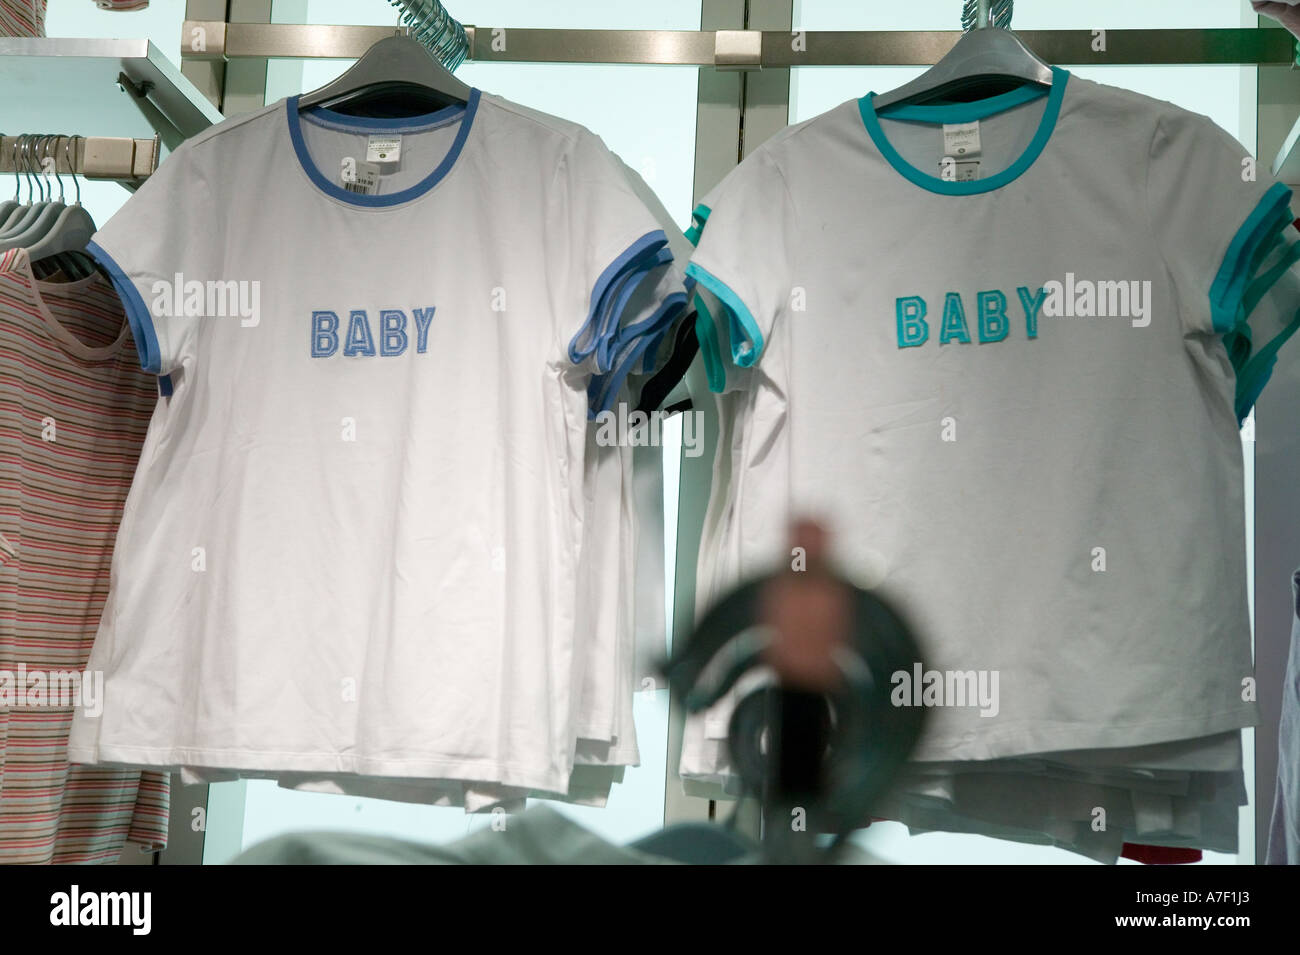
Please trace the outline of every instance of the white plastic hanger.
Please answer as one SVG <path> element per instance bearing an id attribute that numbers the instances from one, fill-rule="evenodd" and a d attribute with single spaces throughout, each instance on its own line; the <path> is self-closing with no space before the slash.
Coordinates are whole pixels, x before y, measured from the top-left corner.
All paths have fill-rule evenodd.
<path id="1" fill-rule="evenodd" d="M 0 251 L 13 247 L 2 244 L 8 239 L 18 234 L 34 221 L 45 205 L 45 195 L 38 178 L 33 185 L 31 166 L 32 136 L 20 136 L 15 148 L 15 170 L 21 163 L 23 176 L 28 180 L 29 196 L 28 202 L 13 210 L 0 228 Z M 17 156 L 21 151 L 21 161 Z M 36 199 L 38 189 L 40 198 Z"/>
<path id="2" fill-rule="evenodd" d="M 22 206 L 20 196 L 21 178 L 18 170 L 17 157 L 18 147 L 16 137 L 12 149 L 14 164 L 15 190 L 13 199 L 0 200 L 0 229 L 14 211 Z M 4 137 L 0 135 L 0 141 Z"/>
<path id="3" fill-rule="evenodd" d="M 48 257 L 84 250 L 97 229 L 94 220 L 81 204 L 80 191 L 72 159 L 71 146 L 76 137 L 65 139 L 64 149 L 76 191 L 76 202 L 71 206 L 63 204 L 62 183 L 55 166 L 55 173 L 60 189 L 59 209 L 53 222 L 45 233 L 27 246 L 32 262 Z M 71 269 L 74 278 L 80 271 L 74 264 Z M 66 259 L 61 263 L 67 272 L 69 264 Z"/>
<path id="4" fill-rule="evenodd" d="M 34 210 L 34 215 L 30 212 L 18 226 L 16 231 L 9 231 L 0 237 L 0 252 L 7 248 L 29 248 L 49 233 L 59 218 L 59 214 L 65 208 L 61 201 L 53 201 L 55 187 L 49 185 L 49 195 L 45 198 L 45 191 L 40 192 L 44 200 Z M 39 141 L 44 161 L 49 159 L 49 141 L 56 136 L 40 136 Z M 44 174 L 43 166 L 36 166 L 36 183 L 40 184 L 40 175 Z"/>
<path id="5" fill-rule="evenodd" d="M 467 103 L 472 89 L 457 79 L 420 43 L 404 35 L 395 35 L 381 40 L 370 47 L 356 63 L 334 81 L 298 98 L 299 111 L 319 106 L 350 111 L 366 110 L 368 115 L 416 115 L 433 111 L 447 106 Z"/>
<path id="6" fill-rule="evenodd" d="M 1009 29 L 990 26 L 989 0 L 979 0 L 979 11 L 975 29 L 966 32 L 943 58 L 920 77 L 896 89 L 873 98 L 876 111 L 907 102 L 918 103 L 944 98 L 993 83 L 1004 86 L 1010 81 L 1016 85 L 1033 84 L 1049 87 L 1053 84 L 1053 69 L 1033 53 Z"/>

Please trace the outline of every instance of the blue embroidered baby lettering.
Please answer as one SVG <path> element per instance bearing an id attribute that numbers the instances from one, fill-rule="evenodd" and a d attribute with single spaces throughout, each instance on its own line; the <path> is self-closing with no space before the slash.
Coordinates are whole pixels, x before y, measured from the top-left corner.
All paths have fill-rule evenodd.
<path id="1" fill-rule="evenodd" d="M 428 332 L 436 310 L 435 306 L 422 309 L 415 309 L 413 314 L 417 328 L 417 352 L 423 354 L 427 351 Z"/>
<path id="2" fill-rule="evenodd" d="M 339 353 L 341 344 L 343 356 L 351 358 L 370 357 L 397 357 L 406 353 L 410 343 L 408 311 L 387 308 L 379 310 L 378 326 L 372 326 L 370 315 L 365 309 L 349 309 L 346 329 L 341 331 L 342 323 L 338 312 L 331 310 L 312 310 L 311 315 L 311 358 L 330 358 Z M 427 352 L 429 334 L 436 307 L 415 308 L 409 313 L 414 320 L 416 339 L 416 353 L 423 354 Z"/>
<path id="3" fill-rule="evenodd" d="M 312 324 L 312 332 L 311 355 L 315 358 L 324 358 L 332 356 L 338 349 L 338 332 L 339 320 L 337 314 L 331 311 L 313 311 L 311 316 Z"/>
<path id="4" fill-rule="evenodd" d="M 344 356 L 353 357 L 360 355 L 373 357 L 376 353 L 368 319 L 365 310 L 353 310 L 350 314 L 346 340 L 344 346 Z"/>
<path id="5" fill-rule="evenodd" d="M 382 310 L 381 315 L 381 354 L 386 357 L 401 355 L 406 349 L 408 345 L 408 336 L 406 331 L 407 321 L 405 313 L 399 310 Z"/>

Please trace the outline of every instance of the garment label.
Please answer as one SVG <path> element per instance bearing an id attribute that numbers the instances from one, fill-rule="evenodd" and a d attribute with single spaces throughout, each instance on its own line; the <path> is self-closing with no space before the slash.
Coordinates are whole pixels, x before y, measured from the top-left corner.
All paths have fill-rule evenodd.
<path id="1" fill-rule="evenodd" d="M 354 162 L 350 164 L 345 163 L 342 176 L 344 188 L 350 192 L 365 195 L 372 195 L 377 194 L 380 180 L 380 170 L 377 164 L 369 162 Z"/>
<path id="2" fill-rule="evenodd" d="M 382 162 L 389 163 L 396 162 L 400 159 L 401 147 L 401 135 L 383 134 L 385 135 L 369 135 L 367 142 L 367 148 L 366 161 L 371 162 Z"/>
<path id="3" fill-rule="evenodd" d="M 972 123 L 947 125 L 943 125 L 944 147 L 944 155 L 957 158 L 976 156 L 981 154 L 980 125 L 978 121 Z"/>
<path id="4" fill-rule="evenodd" d="M 959 160 L 952 157 L 945 157 L 940 163 L 940 178 L 945 181 L 954 182 L 966 182 L 978 180 L 980 176 L 980 160 Z"/>

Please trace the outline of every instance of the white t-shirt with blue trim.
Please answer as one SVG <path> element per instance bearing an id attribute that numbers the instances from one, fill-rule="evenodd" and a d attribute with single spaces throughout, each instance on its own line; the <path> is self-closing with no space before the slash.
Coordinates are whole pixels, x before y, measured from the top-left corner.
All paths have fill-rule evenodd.
<path id="1" fill-rule="evenodd" d="M 584 472 L 593 379 L 620 373 L 636 337 L 660 331 L 629 303 L 686 296 L 670 277 L 665 236 L 599 138 L 577 125 L 528 111 L 476 89 L 466 105 L 405 121 L 363 120 L 320 109 L 299 115 L 295 98 L 216 127 L 182 145 L 95 238 L 93 251 L 113 273 L 128 308 L 144 365 L 165 382 L 118 535 L 109 599 L 89 666 L 105 673 L 105 712 L 73 724 L 72 760 L 304 774 L 353 773 L 395 779 L 459 779 L 564 793 L 572 770 L 586 646 L 576 642 L 585 499 Z"/>

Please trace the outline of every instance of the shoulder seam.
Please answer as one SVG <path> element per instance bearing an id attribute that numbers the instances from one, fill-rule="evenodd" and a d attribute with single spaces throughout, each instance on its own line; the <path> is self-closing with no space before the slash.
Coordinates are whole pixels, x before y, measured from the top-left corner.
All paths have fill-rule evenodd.
<path id="1" fill-rule="evenodd" d="M 779 163 L 773 159 L 769 159 L 781 183 L 791 210 L 792 222 L 790 231 L 796 236 L 800 236 L 798 225 L 799 214 L 797 205 L 794 200 L 788 181 Z M 802 253 L 802 243 L 796 243 L 796 247 L 794 260 L 791 264 L 790 277 L 792 284 L 795 277 L 798 273 L 799 257 Z M 787 290 L 787 303 L 789 300 L 789 290 Z"/>
<path id="2" fill-rule="evenodd" d="M 575 143 L 582 132 L 593 133 L 581 124 L 520 105 L 496 95 L 491 95 L 490 103 L 495 106 L 538 127 L 548 130 Z M 561 128 L 565 126 L 572 127 L 569 129 Z M 556 122 L 547 122 L 548 119 Z"/>
<path id="3" fill-rule="evenodd" d="M 263 118 L 277 109 L 285 109 L 284 101 L 281 100 L 246 114 L 226 119 L 186 139 L 183 144 L 196 147 L 205 143 L 224 133 L 256 120 Z"/>
<path id="4" fill-rule="evenodd" d="M 1165 118 L 1164 114 L 1157 114 L 1153 126 L 1152 134 L 1148 143 L 1148 151 L 1145 160 L 1143 197 L 1144 207 L 1149 233 L 1152 237 L 1157 254 L 1167 273 L 1172 277 L 1172 270 L 1168 261 L 1160 234 L 1155 224 L 1155 218 L 1152 213 L 1150 191 L 1150 177 L 1156 143 L 1161 134 Z"/>
<path id="5" fill-rule="evenodd" d="M 803 134 L 838 110 L 847 107 L 849 103 L 856 104 L 858 100 L 847 100 L 830 109 L 797 124 L 785 127 L 759 145 L 743 162 L 764 154 L 780 172 L 780 162 L 772 154 L 777 148 Z"/>

